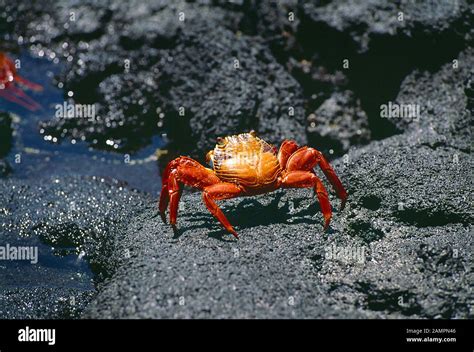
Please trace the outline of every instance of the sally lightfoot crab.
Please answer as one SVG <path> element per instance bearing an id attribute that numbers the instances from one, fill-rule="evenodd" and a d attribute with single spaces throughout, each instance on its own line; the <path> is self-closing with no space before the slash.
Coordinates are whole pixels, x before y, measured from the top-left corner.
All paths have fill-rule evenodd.
<path id="1" fill-rule="evenodd" d="M 162 189 L 159 202 L 159 209 L 162 219 L 166 223 L 165 213 L 169 204 L 170 212 L 170 224 L 176 225 L 178 206 L 181 194 L 180 183 L 202 190 L 202 198 L 207 208 L 228 231 L 238 238 L 237 234 L 215 201 L 242 196 L 250 196 L 270 192 L 280 188 L 313 188 L 317 195 L 324 218 L 324 230 L 329 226 L 332 212 L 327 192 L 322 182 L 315 174 L 314 167 L 319 166 L 335 190 L 337 195 L 341 200 L 341 209 L 343 209 L 347 198 L 347 192 L 331 166 L 320 151 L 307 146 L 299 147 L 294 141 L 285 140 L 277 153 L 275 148 L 256 136 L 255 132 L 246 133 L 220 138 L 214 149 L 205 155 L 207 162 L 211 165 L 212 169 L 203 166 L 195 160 L 185 156 L 181 156 L 171 161 L 167 166 L 162 176 Z"/>

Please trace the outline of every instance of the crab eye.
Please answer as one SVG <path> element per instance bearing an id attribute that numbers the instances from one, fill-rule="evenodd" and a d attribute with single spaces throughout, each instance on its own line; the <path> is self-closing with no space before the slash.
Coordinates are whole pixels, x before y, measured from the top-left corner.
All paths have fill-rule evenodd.
<path id="1" fill-rule="evenodd" d="M 220 146 L 224 146 L 225 144 L 225 139 L 221 137 L 218 137 L 217 140 L 217 144 Z"/>

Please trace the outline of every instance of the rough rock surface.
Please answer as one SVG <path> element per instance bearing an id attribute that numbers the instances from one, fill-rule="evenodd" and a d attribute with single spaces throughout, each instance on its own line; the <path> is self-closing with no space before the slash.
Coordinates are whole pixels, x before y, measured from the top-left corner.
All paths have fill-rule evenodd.
<path id="1" fill-rule="evenodd" d="M 0 112 L 0 140 L 2 141 L 0 144 L 0 159 L 7 155 L 11 147 L 12 141 L 12 136 L 13 130 L 11 126 L 12 124 L 12 119 L 10 113 Z"/>
<path id="2" fill-rule="evenodd" d="M 390 121 L 380 118 L 380 106 L 394 100 L 398 93 L 403 79 L 415 70 L 435 72 L 443 65 L 457 57 L 459 53 L 471 43 L 474 37 L 471 24 L 474 14 L 472 8 L 464 1 L 415 1 L 357 1 L 301 2 L 299 9 L 300 25 L 298 29 L 298 41 L 304 50 L 304 59 L 309 60 L 313 67 L 324 66 L 330 73 L 342 70 L 347 78 L 347 88 L 355 93 L 356 98 L 360 99 L 362 108 L 368 116 L 372 139 L 381 139 L 389 137 L 399 132 Z"/>
<path id="3" fill-rule="evenodd" d="M 359 102 L 351 91 L 334 92 L 328 99 L 327 99 L 311 114 L 308 117 L 309 124 L 308 129 L 308 137 L 312 145 L 314 145 L 326 155 L 334 154 L 339 155 L 345 154 L 351 146 L 367 144 L 370 140 L 371 135 L 367 115 L 361 107 Z"/>
<path id="4" fill-rule="evenodd" d="M 412 131 L 422 128 L 439 137 L 430 147 L 434 148 L 445 145 L 466 152 L 470 152 L 472 141 L 472 129 L 473 123 L 472 116 L 474 105 L 473 83 L 474 75 L 474 50 L 470 48 L 462 52 L 450 62 L 446 64 L 434 75 L 426 71 L 421 72 L 417 70 L 405 78 L 395 102 L 402 105 L 416 105 L 420 107 L 420 112 L 418 118 L 393 118 L 392 122 L 403 131 Z"/>

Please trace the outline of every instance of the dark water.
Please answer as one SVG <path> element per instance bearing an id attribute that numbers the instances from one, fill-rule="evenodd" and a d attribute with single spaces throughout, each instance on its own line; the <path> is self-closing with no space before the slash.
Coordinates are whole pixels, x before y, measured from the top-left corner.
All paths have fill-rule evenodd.
<path id="1" fill-rule="evenodd" d="M 42 106 L 42 110 L 32 112 L 20 106 L 0 98 L 0 110 L 12 112 L 15 116 L 13 125 L 14 131 L 14 145 L 7 158 L 14 171 L 10 177 L 19 178 L 36 178 L 52 174 L 57 175 L 90 175 L 114 178 L 124 181 L 133 188 L 156 195 L 160 188 L 158 165 L 155 154 L 156 150 L 164 147 L 165 143 L 163 136 L 155 136 L 152 140 L 152 144 L 143 148 L 132 155 L 97 150 L 92 148 L 80 140 L 65 139 L 60 143 L 55 143 L 46 136 L 41 134 L 38 125 L 40 121 L 45 121 L 53 118 L 56 111 L 55 106 L 64 102 L 69 93 L 59 88 L 54 78 L 63 69 L 60 64 L 55 63 L 49 58 L 33 58 L 24 49 L 18 57 L 13 54 L 7 53 L 12 60 L 19 58 L 21 62 L 21 69 L 17 71 L 22 77 L 43 86 L 44 90 L 40 92 L 25 90 L 27 94 Z"/>
<path id="2" fill-rule="evenodd" d="M 1 286 L 4 289 L 11 289 L 35 287 L 49 288 L 64 287 L 81 290 L 94 290 L 94 275 L 89 266 L 84 253 L 77 253 L 76 248 L 56 248 L 44 243 L 38 237 L 20 238 L 14 238 L 17 236 L 5 236 L 5 233 L 0 244 L 5 247 L 7 243 L 11 247 L 37 247 L 37 262 L 33 262 L 28 260 L 4 260 L 0 261 L 0 271 L 2 279 Z"/>

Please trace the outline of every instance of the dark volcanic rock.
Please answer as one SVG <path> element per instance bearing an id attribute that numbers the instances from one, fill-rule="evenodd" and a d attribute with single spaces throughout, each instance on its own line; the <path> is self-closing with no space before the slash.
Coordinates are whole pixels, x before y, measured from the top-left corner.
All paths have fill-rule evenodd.
<path id="1" fill-rule="evenodd" d="M 395 102 L 401 105 L 419 107 L 419 116 L 412 118 L 392 118 L 393 123 L 402 130 L 410 131 L 422 128 L 428 130 L 437 137 L 429 147 L 435 148 L 442 146 L 450 146 L 466 152 L 470 151 L 472 140 L 471 131 L 473 126 L 472 113 L 474 109 L 474 96 L 473 92 L 474 72 L 474 52 L 472 48 L 463 52 L 451 62 L 443 66 L 440 71 L 433 75 L 428 72 L 415 71 L 404 80 Z"/>
<path id="2" fill-rule="evenodd" d="M 373 40 L 382 37 L 392 37 L 399 36 L 416 41 L 422 37 L 440 37 L 450 32 L 449 35 L 458 36 L 458 40 L 463 40 L 463 31 L 455 32 L 453 28 L 465 30 L 469 28 L 469 19 L 472 18 L 473 13 L 466 1 L 445 1 L 435 2 L 427 0 L 413 2 L 409 1 L 398 2 L 374 0 L 365 1 L 352 1 L 336 0 L 328 3 L 323 1 L 321 5 L 316 2 L 301 2 L 301 10 L 305 21 L 311 22 L 314 26 L 319 28 L 326 27 L 338 32 L 350 36 L 350 48 L 355 48 L 359 51 L 367 51 L 373 44 Z"/>
<path id="3" fill-rule="evenodd" d="M 115 181 L 91 178 L 52 178 L 33 181 L 6 180 L 0 184 L 0 246 L 32 246 L 38 249 L 38 262 L 10 260 L 0 260 L 0 315 L 4 318 L 76 318 L 95 293 L 95 284 L 114 271 L 104 260 L 111 249 L 110 244 L 114 236 L 119 236 L 125 222 L 134 214 L 142 210 L 143 198 L 137 193 L 123 188 Z"/>
<path id="4" fill-rule="evenodd" d="M 125 151 L 133 151 L 150 142 L 151 136 L 159 132 L 165 117 L 168 122 L 169 136 L 176 145 L 183 144 L 194 147 L 180 149 L 198 156 L 214 144 L 217 136 L 255 129 L 264 137 L 276 143 L 290 136 L 302 144 L 306 143 L 303 100 L 298 83 L 280 66 L 258 37 L 252 38 L 233 32 L 240 25 L 243 12 L 225 10 L 225 5 L 210 6 L 204 3 L 173 2 L 112 4 L 111 10 L 94 1 L 79 4 L 66 3 L 53 8 L 27 28 L 37 27 L 33 48 L 38 52 L 48 45 L 57 56 L 66 58 L 66 71 L 61 79 L 65 88 L 73 92 L 75 103 L 97 103 L 97 119 L 71 119 L 55 118 L 41 124 L 42 131 L 57 138 L 83 138 L 97 148 Z M 182 105 L 186 110 L 185 118 L 178 116 L 177 110 Z M 65 13 L 75 13 L 76 19 L 72 22 Z M 91 24 L 83 23 L 82 18 L 91 18 Z M 239 60 L 239 68 L 234 70 L 234 60 Z M 28 31 L 24 37 L 30 38 Z M 179 20 L 184 15 L 184 21 Z"/>
<path id="5" fill-rule="evenodd" d="M 308 137 L 311 144 L 316 146 L 320 150 L 327 155 L 329 150 L 332 150 L 334 155 L 341 155 L 347 152 L 351 146 L 367 144 L 370 140 L 371 135 L 367 116 L 360 106 L 360 102 L 356 99 L 351 91 L 345 91 L 340 93 L 336 92 L 330 98 L 326 100 L 317 108 L 315 112 L 309 115 Z"/>
<path id="6" fill-rule="evenodd" d="M 163 67 L 163 71 L 160 81 L 160 89 L 166 102 L 167 120 L 171 126 L 170 136 L 174 141 L 192 146 L 194 154 L 209 150 L 214 146 L 216 137 L 237 133 L 254 129 L 264 138 L 273 143 L 278 143 L 289 136 L 302 144 L 306 143 L 305 127 L 302 92 L 298 84 L 275 60 L 268 49 L 258 43 L 257 39 L 236 34 L 222 27 L 212 28 L 206 26 L 185 27 L 177 45 L 169 54 L 173 62 Z M 179 114 L 179 107 L 184 108 L 184 116 Z"/>
<path id="7" fill-rule="evenodd" d="M 151 137 L 158 132 L 158 125 L 160 118 L 156 112 L 159 104 L 154 97 L 157 86 L 155 80 L 146 73 L 141 71 L 137 73 L 117 74 L 109 76 L 99 83 L 97 92 L 101 95 L 100 103 L 95 104 L 96 117 L 91 118 L 83 117 L 67 118 L 59 117 L 40 123 L 41 133 L 59 138 L 68 137 L 78 139 L 84 139 L 96 148 L 127 152 L 138 150 L 151 142 Z"/>
<path id="8" fill-rule="evenodd" d="M 171 1 L 141 2 L 64 1 L 20 2 L 0 8 L 0 26 L 5 40 L 20 40 L 40 56 L 64 60 L 65 72 L 58 79 L 79 103 L 97 103 L 99 120 L 52 120 L 42 124 L 43 132 L 62 138 L 84 138 L 96 147 L 135 150 L 148 143 L 164 122 L 175 147 L 201 157 L 215 142 L 215 137 L 252 129 L 274 144 L 289 137 L 306 144 L 306 117 L 312 113 L 309 143 L 346 155 L 332 163 L 350 195 L 345 211 L 338 211 L 339 201 L 331 194 L 334 213 L 330 229 L 323 233 L 321 212 L 312 190 L 279 190 L 270 194 L 221 202 L 222 208 L 242 238 L 238 241 L 224 231 L 203 205 L 200 193 L 184 192 L 176 231 L 160 222 L 155 201 L 123 187 L 118 181 L 93 178 L 57 177 L 33 180 L 6 180 L 0 184 L 0 244 L 37 246 L 39 263 L 0 261 L 0 316 L 6 318 L 199 318 L 472 318 L 472 231 L 470 129 L 472 125 L 472 50 L 464 50 L 472 35 L 469 29 L 473 14 L 464 1 L 441 5 L 430 1 L 393 3 L 386 1 L 299 2 L 295 24 L 287 24 L 284 15 L 296 2 L 291 0 L 281 2 Z M 415 120 L 381 120 L 380 105 L 390 101 L 421 106 L 421 115 Z M 293 57 L 287 57 L 295 39 L 302 50 Z M 370 136 L 382 139 L 359 148 L 348 147 L 369 142 Z M 290 76 L 283 64 L 296 67 Z M 451 61 L 458 57 L 459 67 L 453 70 Z M 398 23 L 397 14 L 402 10 L 405 20 Z M 181 11 L 187 17 L 183 23 L 178 20 Z M 340 68 L 347 57 L 351 67 Z M 245 18 L 253 8 L 257 17 Z"/>
<path id="9" fill-rule="evenodd" d="M 435 72 L 444 64 L 453 60 L 461 51 L 467 47 L 474 37 L 471 24 L 473 16 L 472 8 L 465 1 L 451 2 L 433 2 L 428 0 L 413 2 L 367 1 L 335 1 L 328 3 L 301 2 L 299 10 L 300 22 L 298 29 L 298 39 L 305 51 L 305 58 L 312 61 L 313 66 L 324 66 L 330 71 L 343 70 L 348 79 L 348 87 L 361 101 L 361 106 L 368 116 L 372 137 L 379 140 L 400 132 L 390 121 L 380 118 L 380 106 L 394 100 L 398 93 L 403 79 L 414 70 Z M 399 21 L 400 12 L 403 13 L 403 21 Z"/>
<path id="10" fill-rule="evenodd" d="M 0 289 L 0 316 L 4 319 L 68 319 L 79 318 L 80 314 L 90 301 L 94 294 L 93 290 L 83 290 L 74 288 L 50 287 L 29 287 L 27 288 Z M 65 281 L 64 285 L 71 285 Z"/>
<path id="11" fill-rule="evenodd" d="M 246 33 L 263 37 L 279 62 L 282 62 L 296 46 L 296 39 L 295 35 L 299 24 L 298 9 L 298 0 L 268 1 L 251 0 L 253 1 L 244 2 L 242 9 L 246 14 L 239 27 Z"/>

